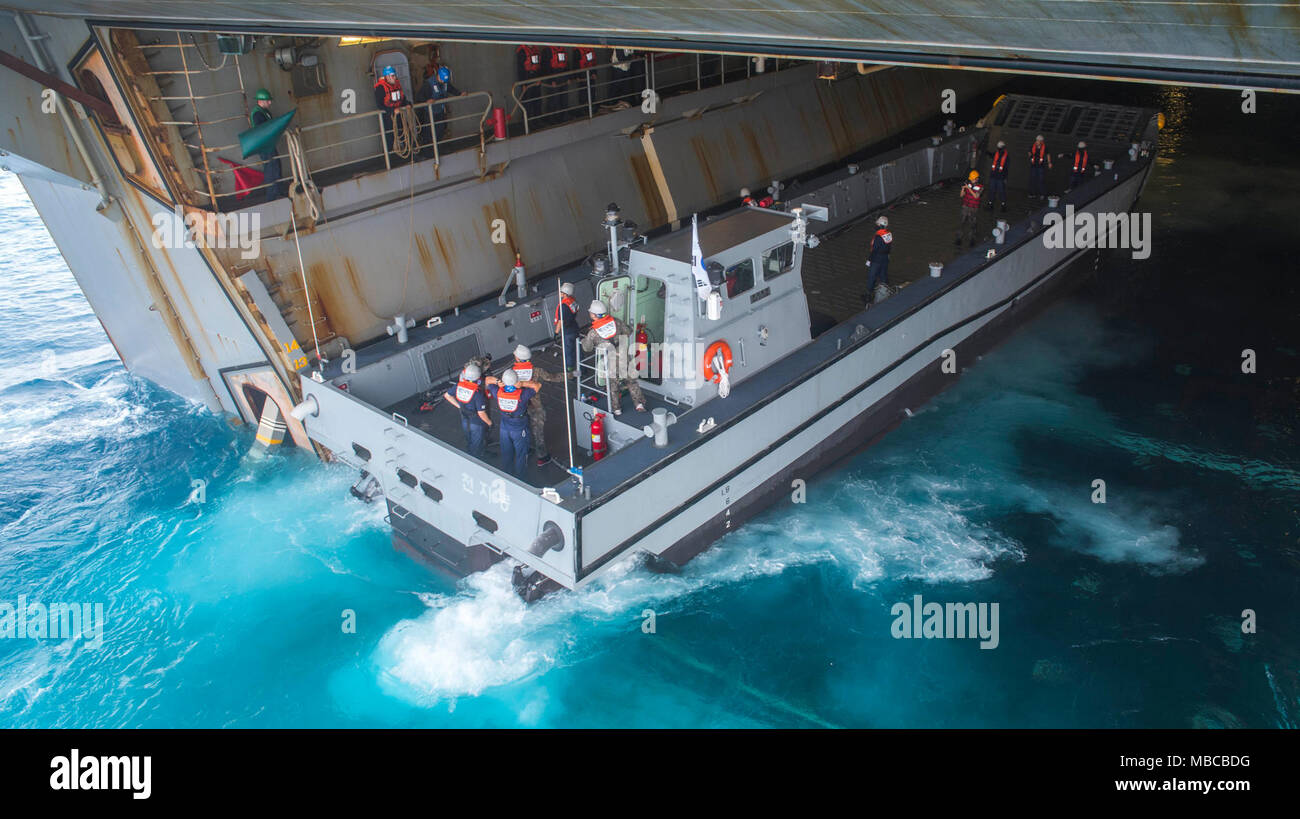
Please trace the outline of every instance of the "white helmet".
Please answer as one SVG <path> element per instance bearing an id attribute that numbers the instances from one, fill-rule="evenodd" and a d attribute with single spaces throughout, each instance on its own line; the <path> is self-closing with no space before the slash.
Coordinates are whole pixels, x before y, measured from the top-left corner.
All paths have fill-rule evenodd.
<path id="1" fill-rule="evenodd" d="M 512 369 L 506 369 L 501 376 L 501 383 L 509 387 L 513 387 L 517 385 L 519 380 L 517 373 Z"/>
<path id="2" fill-rule="evenodd" d="M 1079 140 L 1077 148 L 1082 149 L 1086 147 L 1086 143 L 1084 141 L 1080 141 Z"/>
<path id="3" fill-rule="evenodd" d="M 999 140 L 997 143 L 997 148 L 1001 149 L 1006 147 L 1006 145 L 1005 141 Z"/>
<path id="4" fill-rule="evenodd" d="M 590 313 L 597 316 L 603 316 L 607 314 L 607 309 L 605 304 L 601 300 L 597 299 L 592 302 L 589 308 Z"/>
<path id="5" fill-rule="evenodd" d="M 572 283 L 566 282 L 561 284 L 559 289 L 561 293 L 568 296 L 572 296 L 574 292 L 574 287 Z"/>
<path id="6" fill-rule="evenodd" d="M 461 373 L 462 380 L 471 381 L 477 381 L 481 378 L 482 374 L 481 368 L 477 364 L 469 363 L 463 369 Z"/>
<path id="7" fill-rule="evenodd" d="M 531 350 L 526 346 L 521 344 L 516 347 L 514 351 L 514 356 L 521 361 L 525 361 L 531 359 Z"/>
<path id="8" fill-rule="evenodd" d="M 880 227 L 887 227 L 889 223 L 888 218 L 882 215 L 883 216 L 878 217 L 875 224 Z"/>
<path id="9" fill-rule="evenodd" d="M 746 187 L 742 187 L 740 190 L 740 197 L 743 199 L 750 196 L 750 190 Z"/>
<path id="10" fill-rule="evenodd" d="M 1038 134 L 1035 138 L 1035 142 L 1040 142 L 1044 141 L 1044 137 L 1042 134 Z"/>

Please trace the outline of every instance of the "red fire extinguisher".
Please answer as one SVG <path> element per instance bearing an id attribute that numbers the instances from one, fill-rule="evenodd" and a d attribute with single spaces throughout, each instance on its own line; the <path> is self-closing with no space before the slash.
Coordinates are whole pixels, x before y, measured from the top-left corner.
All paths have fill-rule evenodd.
<path id="1" fill-rule="evenodd" d="M 641 379 L 650 377 L 649 360 L 649 340 L 648 333 L 645 327 L 643 315 L 642 322 L 638 323 L 635 335 L 636 353 L 634 368 Z"/>
<path id="2" fill-rule="evenodd" d="M 591 424 L 591 432 L 592 454 L 593 460 L 598 461 L 602 459 L 606 452 L 606 447 L 603 422 L 604 414 L 597 411 Z"/>

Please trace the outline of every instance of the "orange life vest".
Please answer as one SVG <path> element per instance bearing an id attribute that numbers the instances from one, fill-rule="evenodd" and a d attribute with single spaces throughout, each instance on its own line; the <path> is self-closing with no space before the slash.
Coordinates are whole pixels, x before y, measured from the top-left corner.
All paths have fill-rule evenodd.
<path id="1" fill-rule="evenodd" d="M 539 47 L 530 45 L 519 45 L 516 51 L 523 51 L 525 56 L 524 67 L 525 72 L 530 75 L 538 73 L 541 68 L 541 50 Z"/>
<path id="2" fill-rule="evenodd" d="M 522 391 L 518 388 L 509 388 L 502 386 L 497 391 L 496 396 L 499 409 L 504 413 L 513 413 L 519 408 Z"/>
<path id="3" fill-rule="evenodd" d="M 568 50 L 564 48 L 551 47 L 549 64 L 552 71 L 563 71 L 569 69 L 568 55 Z"/>
<path id="4" fill-rule="evenodd" d="M 983 190 L 983 185 L 973 182 L 969 182 L 961 189 L 961 198 L 963 207 L 971 207 L 978 208 Z"/>
<path id="5" fill-rule="evenodd" d="M 888 253 L 892 242 L 892 234 L 885 228 L 881 228 L 876 231 L 875 236 L 879 237 L 882 241 L 882 248 L 883 252 Z"/>
<path id="6" fill-rule="evenodd" d="M 1045 163 L 1047 157 L 1047 153 L 1045 143 L 1035 142 L 1031 148 L 1029 154 L 1031 164 L 1035 166 L 1039 166 Z"/>
<path id="7" fill-rule="evenodd" d="M 617 333 L 617 324 L 615 319 L 609 316 L 606 316 L 595 319 L 591 325 L 601 339 L 608 341 L 614 338 Z"/>
<path id="8" fill-rule="evenodd" d="M 567 307 L 571 314 L 576 315 L 577 311 L 576 302 L 573 298 L 567 295 L 562 295 L 560 300 L 556 307 L 554 321 L 558 324 L 561 320 L 561 307 Z"/>
<path id="9" fill-rule="evenodd" d="M 464 404 L 468 403 L 473 397 L 478 390 L 480 385 L 476 382 L 468 381 L 461 379 L 457 384 L 455 397 L 459 403 Z"/>
<path id="10" fill-rule="evenodd" d="M 1007 150 L 1004 148 L 996 151 L 993 157 L 992 166 L 992 171 L 1000 173 L 1004 171 L 1006 167 L 1007 154 Z"/>
<path id="11" fill-rule="evenodd" d="M 512 369 L 516 372 L 521 382 L 532 380 L 534 371 L 533 364 L 529 361 L 517 361 L 512 365 Z"/>
<path id="12" fill-rule="evenodd" d="M 1077 150 L 1074 157 L 1073 172 L 1080 173 L 1086 170 L 1088 163 L 1088 154 L 1085 148 L 1084 150 Z"/>
<path id="13" fill-rule="evenodd" d="M 581 68 L 589 68 L 596 65 L 596 53 L 594 48 L 580 48 L 578 56 L 578 66 Z"/>
<path id="14" fill-rule="evenodd" d="M 402 105 L 404 101 L 404 97 L 402 88 L 399 82 L 395 81 L 390 82 L 387 77 L 381 77 L 375 84 L 376 89 L 382 87 L 384 94 L 383 100 L 385 108 L 396 108 Z"/>

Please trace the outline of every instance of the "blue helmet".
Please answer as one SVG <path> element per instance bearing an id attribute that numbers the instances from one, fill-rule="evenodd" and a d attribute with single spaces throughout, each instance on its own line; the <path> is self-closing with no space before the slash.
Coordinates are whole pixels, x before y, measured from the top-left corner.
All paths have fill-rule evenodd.
<path id="1" fill-rule="evenodd" d="M 449 82 L 451 76 L 451 72 L 449 68 L 445 66 L 441 66 L 437 72 L 437 77 L 439 81 L 445 83 Z"/>
<path id="2" fill-rule="evenodd" d="M 383 76 L 396 76 L 396 71 L 393 65 L 388 65 L 383 68 L 382 73 Z"/>

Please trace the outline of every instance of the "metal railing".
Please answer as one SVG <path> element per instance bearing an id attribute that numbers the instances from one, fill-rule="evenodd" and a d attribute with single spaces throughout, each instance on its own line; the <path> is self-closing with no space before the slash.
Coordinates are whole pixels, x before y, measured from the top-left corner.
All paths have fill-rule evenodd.
<path id="1" fill-rule="evenodd" d="M 524 134 L 581 118 L 591 119 L 598 115 L 635 106 L 640 107 L 646 99 L 658 100 L 676 95 L 747 79 L 754 73 L 752 59 L 747 56 L 712 54 L 656 53 L 585 68 L 580 68 L 516 82 L 511 87 L 512 108 L 509 117 L 521 112 Z M 769 70 L 775 71 L 790 64 L 781 65 L 774 59 Z M 628 65 L 625 71 L 616 65 Z"/>
<path id="2" fill-rule="evenodd" d="M 385 170 L 410 159 L 395 155 L 390 145 L 391 127 L 385 123 L 385 111 L 377 109 L 299 127 L 307 167 L 313 175 L 352 166 L 366 166 L 382 157 Z M 432 160 L 436 167 L 444 155 L 477 146 L 480 156 L 486 149 L 487 138 L 484 127 L 492 108 L 492 98 L 489 92 L 470 92 L 459 96 L 421 102 L 413 105 L 417 121 L 415 139 L 411 149 L 416 152 L 415 161 Z M 311 160 L 312 155 L 366 142 L 373 144 L 377 150 L 317 167 Z M 462 106 L 472 100 L 481 100 L 483 105 L 460 114 L 450 115 L 453 106 Z M 269 188 L 273 184 L 288 184 L 291 174 L 282 174 L 281 181 L 245 188 L 249 193 Z M 235 175 L 236 167 L 211 168 L 209 173 L 220 180 L 222 174 Z M 239 143 L 205 149 L 209 153 L 238 150 Z M 473 131 L 454 135 L 456 123 L 473 123 Z M 444 105 L 445 116 L 436 118 L 433 108 Z M 263 160 L 254 160 L 245 166 L 259 170 Z M 277 153 L 273 160 L 288 160 L 288 153 Z M 230 193 L 216 194 L 220 197 L 236 195 L 232 184 Z M 444 128 L 444 136 L 436 138 L 438 128 Z"/>

